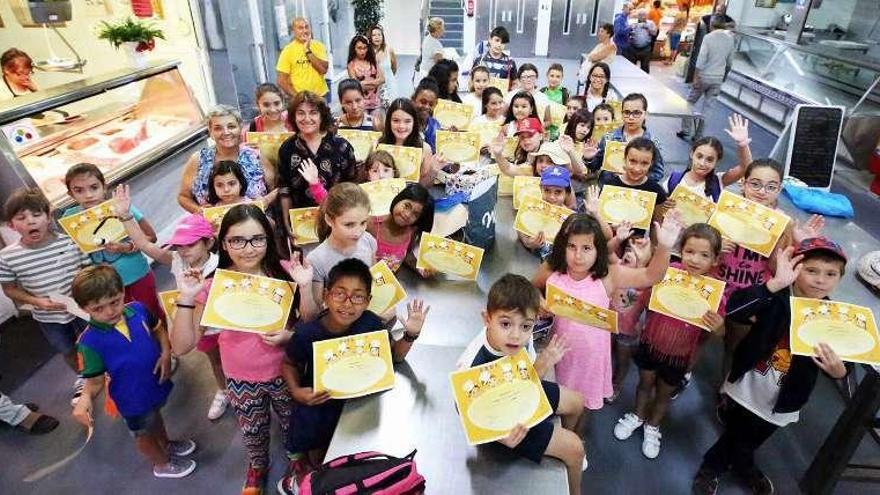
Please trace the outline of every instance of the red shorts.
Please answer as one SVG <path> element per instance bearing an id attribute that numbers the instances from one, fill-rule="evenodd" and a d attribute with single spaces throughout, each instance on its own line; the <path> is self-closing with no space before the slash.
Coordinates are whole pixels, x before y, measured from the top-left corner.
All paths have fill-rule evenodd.
<path id="1" fill-rule="evenodd" d="M 202 336 L 197 343 L 196 347 L 200 352 L 206 353 L 214 350 L 219 347 L 219 333 L 215 333 L 217 334 L 205 335 Z"/>
<path id="2" fill-rule="evenodd" d="M 124 301 L 129 302 L 136 301 L 142 303 L 150 312 L 155 317 L 161 321 L 165 322 L 165 315 L 158 298 L 155 277 L 151 270 L 146 275 L 133 283 L 125 287 L 124 292 Z"/>

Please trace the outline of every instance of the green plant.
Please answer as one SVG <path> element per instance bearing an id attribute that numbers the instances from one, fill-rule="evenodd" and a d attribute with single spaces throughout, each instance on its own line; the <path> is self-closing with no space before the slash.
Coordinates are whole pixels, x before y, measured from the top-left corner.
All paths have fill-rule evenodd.
<path id="1" fill-rule="evenodd" d="M 356 32 L 361 33 L 366 33 L 369 28 L 380 22 L 383 16 L 383 0 L 351 0 L 354 10 L 354 21 Z"/>
<path id="2" fill-rule="evenodd" d="M 138 20 L 136 21 L 129 17 L 124 20 L 113 22 L 101 21 L 102 26 L 98 34 L 99 39 L 104 39 L 108 41 L 116 48 L 127 42 L 133 42 L 138 43 L 136 50 L 139 51 L 152 50 L 155 45 L 155 38 L 165 39 L 164 33 L 152 24 Z"/>

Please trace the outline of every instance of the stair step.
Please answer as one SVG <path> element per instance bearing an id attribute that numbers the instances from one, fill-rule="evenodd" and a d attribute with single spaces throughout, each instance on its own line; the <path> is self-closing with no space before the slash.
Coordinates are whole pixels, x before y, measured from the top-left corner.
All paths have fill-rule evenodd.
<path id="1" fill-rule="evenodd" d="M 464 11 L 459 7 L 453 7 L 455 8 L 447 7 L 431 7 L 429 11 L 432 16 L 442 17 L 447 15 L 452 16 L 462 16 Z"/>
<path id="2" fill-rule="evenodd" d="M 451 7 L 460 8 L 460 1 L 456 0 L 434 0 L 430 3 L 432 7 Z"/>

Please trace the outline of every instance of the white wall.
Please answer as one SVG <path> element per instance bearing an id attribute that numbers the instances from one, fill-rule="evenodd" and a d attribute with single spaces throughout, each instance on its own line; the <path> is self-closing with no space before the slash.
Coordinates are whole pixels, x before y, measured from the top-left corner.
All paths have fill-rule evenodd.
<path id="1" fill-rule="evenodd" d="M 421 36 L 419 30 L 420 5 L 422 0 L 385 0 L 384 5 L 385 14 L 382 22 L 388 42 L 398 54 L 409 55 L 418 55 L 421 43 Z"/>

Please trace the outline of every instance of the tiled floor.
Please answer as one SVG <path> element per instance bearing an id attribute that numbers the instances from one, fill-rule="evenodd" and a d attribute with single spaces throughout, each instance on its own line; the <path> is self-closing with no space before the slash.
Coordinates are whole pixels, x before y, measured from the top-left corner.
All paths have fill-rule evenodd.
<path id="1" fill-rule="evenodd" d="M 213 424 L 205 418 L 213 387 L 207 360 L 195 352 L 183 358 L 175 379 L 175 391 L 164 411 L 171 435 L 188 434 L 200 444 L 194 457 L 200 464 L 194 476 L 178 481 L 156 480 L 137 453 L 123 424 L 97 413 L 95 436 L 81 455 L 42 481 L 26 484 L 22 480 L 26 475 L 75 451 L 83 442 L 83 430 L 70 420 L 68 400 L 73 376 L 56 356 L 14 390 L 5 390 L 19 400 L 35 401 L 62 419 L 61 427 L 49 436 L 31 437 L 9 429 L 0 431 L 0 493 L 64 494 L 96 492 L 122 494 L 189 493 L 237 494 L 244 475 L 244 452 L 235 419 L 229 414 Z M 711 339 L 696 369 L 694 382 L 673 405 L 663 428 L 663 448 L 660 457 L 652 462 L 642 458 L 638 434 L 626 442 L 616 441 L 610 433 L 617 418 L 632 407 L 636 378 L 634 369 L 628 378 L 625 391 L 618 402 L 592 415 L 586 436 L 591 468 L 584 474 L 584 493 L 685 493 L 702 454 L 716 439 L 720 428 L 714 418 L 715 387 L 719 380 L 720 343 Z M 830 380 L 822 378 L 799 423 L 778 431 L 758 453 L 758 460 L 775 484 L 778 494 L 798 493 L 797 482 L 844 405 Z M 877 198 L 868 194 L 859 173 L 849 170 L 839 173 L 834 189 L 850 195 L 859 213 L 855 223 L 831 218 L 827 233 L 844 244 L 854 260 L 860 252 L 877 248 L 880 220 L 874 213 L 880 204 Z M 459 292 L 424 283 L 415 288 L 424 297 L 437 300 L 425 333 L 425 342 L 445 346 L 444 325 L 455 324 L 479 329 L 478 311 L 491 281 L 484 277 L 477 284 Z M 670 119 L 651 118 L 648 125 L 663 144 L 664 155 L 674 167 L 685 167 L 688 144 L 674 136 L 678 123 Z M 531 275 L 535 264 L 510 242 L 498 244 L 499 256 L 509 260 L 507 267 L 492 263 L 491 273 L 509 270 Z M 851 268 L 836 297 L 878 308 L 877 299 L 855 281 Z M 753 152 L 756 157 L 768 152 L 776 138 L 757 127 L 753 131 Z M 706 133 L 722 137 L 728 111 L 720 107 L 709 116 Z M 836 493 L 850 494 L 880 493 L 880 485 L 849 483 L 840 483 Z M 32 325 L 9 325 L 3 328 L 20 339 L 41 339 Z M 277 479 L 283 469 L 283 453 L 277 430 L 273 433 L 275 461 L 272 467 L 272 479 Z M 879 450 L 872 440 L 865 440 L 858 453 L 860 461 L 878 457 Z M 670 78 L 665 67 L 655 66 L 655 74 L 679 92 L 685 87 Z M 412 58 L 402 57 L 402 84 L 408 92 Z M 574 88 L 575 61 L 564 61 L 568 86 Z M 740 485 L 726 481 L 720 494 L 747 493 Z M 443 480 L 429 480 L 430 493 L 442 493 Z M 164 269 L 157 269 L 161 285 L 166 288 L 171 282 Z M 533 60 L 542 72 L 551 61 Z M 725 162 L 729 164 L 735 154 L 729 148 Z M 0 373 L 8 373 L 7 363 L 0 363 Z M 176 182 L 169 180 L 169 190 L 176 190 Z M 785 205 L 796 217 L 804 215 Z M 419 456 L 431 455 L 429 450 L 421 450 Z M 455 311 L 445 303 L 458 304 Z"/>

